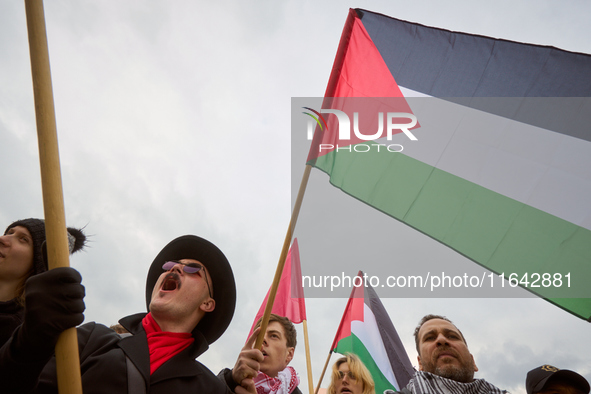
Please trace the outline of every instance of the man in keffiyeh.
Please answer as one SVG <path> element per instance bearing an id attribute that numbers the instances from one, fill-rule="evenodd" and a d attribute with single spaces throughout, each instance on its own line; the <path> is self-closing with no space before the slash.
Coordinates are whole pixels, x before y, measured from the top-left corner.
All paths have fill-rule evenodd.
<path id="1" fill-rule="evenodd" d="M 474 379 L 474 372 L 478 371 L 473 357 L 468 348 L 466 340 L 460 330 L 448 319 L 442 316 L 434 315 L 428 315 L 422 318 L 415 330 L 415 340 L 418 357 L 419 369 L 408 384 L 405 389 L 401 390 L 403 394 L 429 394 L 433 393 L 444 394 L 500 394 L 508 392 L 502 390 L 482 379 Z"/>
<path id="2" fill-rule="evenodd" d="M 294 325 L 288 318 L 271 313 L 261 350 L 252 349 L 258 334 L 261 320 L 256 323 L 253 333 L 242 350 L 233 369 L 223 369 L 217 377 L 225 381 L 231 390 L 238 394 L 245 393 L 268 394 L 302 394 L 298 387 L 299 377 L 294 368 L 288 365 L 292 360 L 297 342 L 296 338 L 297 334 Z"/>

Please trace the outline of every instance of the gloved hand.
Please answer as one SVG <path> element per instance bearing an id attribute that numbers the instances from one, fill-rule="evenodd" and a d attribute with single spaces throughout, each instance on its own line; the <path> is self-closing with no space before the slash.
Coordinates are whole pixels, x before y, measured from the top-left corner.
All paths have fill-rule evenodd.
<path id="1" fill-rule="evenodd" d="M 42 354 L 44 349 L 49 350 L 54 348 L 59 336 L 64 330 L 78 325 L 84 321 L 83 312 L 85 308 L 84 302 L 85 290 L 81 282 L 81 275 L 75 269 L 67 267 L 61 267 L 30 277 L 25 284 L 25 309 L 24 320 L 19 333 L 19 345 L 29 349 L 37 348 Z"/>

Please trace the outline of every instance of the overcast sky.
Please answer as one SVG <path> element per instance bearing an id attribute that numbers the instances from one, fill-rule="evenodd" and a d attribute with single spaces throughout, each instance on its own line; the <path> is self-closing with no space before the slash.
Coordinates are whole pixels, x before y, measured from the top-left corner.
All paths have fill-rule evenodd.
<path id="1" fill-rule="evenodd" d="M 319 97 L 324 93 L 348 9 L 358 7 L 429 26 L 591 53 L 591 3 L 584 1 L 348 1 L 137 1 L 94 0 L 82 2 L 54 0 L 45 3 L 67 222 L 71 226 L 85 226 L 91 242 L 85 252 L 73 256 L 70 263 L 82 273 L 87 292 L 86 320 L 110 325 L 125 315 L 145 310 L 144 289 L 147 268 L 162 246 L 181 234 L 196 234 L 211 240 L 225 252 L 234 269 L 238 287 L 237 310 L 228 331 L 200 360 L 215 372 L 233 365 L 261 302 L 272 280 L 291 213 L 292 184 L 298 185 L 305 160 L 305 151 L 291 175 L 291 97 Z M 524 393 L 525 372 L 544 363 L 578 371 L 591 380 L 590 325 L 540 299 L 507 298 L 485 299 L 383 299 L 413 364 L 417 365 L 412 333 L 418 320 L 427 313 L 446 314 L 463 331 L 480 370 L 476 375 L 515 393 Z M 0 226 L 18 219 L 43 216 L 29 55 L 23 2 L 1 1 L 0 6 L 0 173 Z M 446 264 L 471 264 L 454 252 L 392 219 L 376 218 L 372 210 L 329 185 L 326 175 L 313 169 L 311 180 L 315 192 L 305 197 L 303 211 L 337 199 L 358 211 L 351 216 L 370 216 L 375 220 L 388 220 L 392 253 L 405 264 L 437 259 Z M 308 299 L 308 320 L 314 381 L 319 377 L 347 299 Z M 302 332 L 298 325 L 299 344 L 293 364 L 302 377 L 301 389 L 308 390 Z M 312 260 L 316 245 L 299 243 L 303 260 Z M 359 225 L 371 230 L 373 221 Z"/>

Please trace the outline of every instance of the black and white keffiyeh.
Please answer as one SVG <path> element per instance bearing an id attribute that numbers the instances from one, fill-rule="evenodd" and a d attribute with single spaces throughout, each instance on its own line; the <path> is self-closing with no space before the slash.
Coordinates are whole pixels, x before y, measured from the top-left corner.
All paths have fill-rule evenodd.
<path id="1" fill-rule="evenodd" d="M 468 383 L 463 383 L 438 376 L 428 372 L 421 371 L 417 371 L 406 387 L 413 394 L 508 394 L 507 390 L 502 390 L 482 379 L 476 379 L 472 382 Z"/>

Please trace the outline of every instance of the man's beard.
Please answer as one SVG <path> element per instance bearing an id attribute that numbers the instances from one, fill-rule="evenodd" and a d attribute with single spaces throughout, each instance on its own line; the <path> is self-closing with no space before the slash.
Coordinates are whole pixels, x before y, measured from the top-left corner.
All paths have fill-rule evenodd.
<path id="1" fill-rule="evenodd" d="M 473 381 L 474 371 L 474 367 L 471 360 L 465 361 L 458 359 L 462 365 L 446 364 L 436 366 L 429 360 L 427 363 L 423 362 L 423 370 L 445 378 L 446 378 L 463 383 L 468 383 Z M 442 348 L 435 355 L 436 357 L 440 353 L 449 349 L 447 348 Z"/>
<path id="2" fill-rule="evenodd" d="M 440 367 L 436 367 L 433 373 L 439 376 L 446 378 L 463 383 L 469 383 L 473 381 L 474 372 L 472 368 L 465 365 L 458 366 L 454 365 L 445 365 Z"/>

